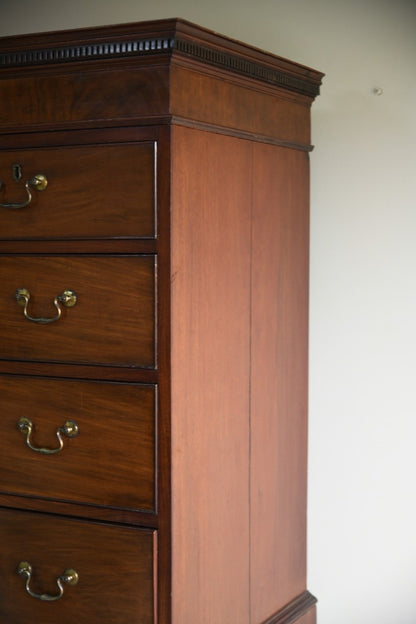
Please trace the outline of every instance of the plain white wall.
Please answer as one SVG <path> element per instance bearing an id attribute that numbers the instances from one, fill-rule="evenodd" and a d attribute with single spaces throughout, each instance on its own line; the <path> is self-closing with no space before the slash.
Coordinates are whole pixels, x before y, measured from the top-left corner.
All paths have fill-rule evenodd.
<path id="1" fill-rule="evenodd" d="M 415 487 L 416 463 L 414 445 L 416 434 L 416 244 L 415 167 L 416 123 L 415 118 L 416 0 L 211 0 L 203 3 L 199 0 L 73 0 L 63 3 L 53 0 L 0 0 L 0 35 L 179 16 L 327 73 L 321 95 L 313 105 L 312 201 L 311 254 L 309 543 L 308 588 L 318 596 L 319 624 L 416 624 L 416 510 Z M 382 88 L 383 95 L 374 95 L 373 88 Z"/>

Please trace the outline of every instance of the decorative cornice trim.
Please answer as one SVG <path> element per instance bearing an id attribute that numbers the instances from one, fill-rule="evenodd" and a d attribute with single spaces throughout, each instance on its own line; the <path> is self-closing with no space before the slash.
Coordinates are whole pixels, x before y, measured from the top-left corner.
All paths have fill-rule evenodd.
<path id="1" fill-rule="evenodd" d="M 266 620 L 263 624 L 294 624 L 313 607 L 317 603 L 317 599 L 309 592 L 305 591 L 277 613 Z"/>
<path id="2" fill-rule="evenodd" d="M 104 59 L 157 54 L 172 50 L 174 46 L 174 40 L 170 38 L 154 38 L 152 39 L 140 39 L 129 41 L 114 41 L 53 47 L 40 49 L 31 49 L 0 53 L 0 67 L 16 67 L 45 64 L 52 64 L 68 62 L 89 61 L 97 59 Z"/>
<path id="3" fill-rule="evenodd" d="M 273 68 L 263 63 L 247 59 L 223 50 L 198 43 L 184 38 L 167 36 L 150 38 L 83 43 L 49 47 L 0 52 L 0 68 L 15 68 L 31 66 L 63 64 L 65 63 L 134 57 L 145 57 L 174 53 L 196 61 L 200 61 L 211 66 L 274 86 L 313 97 L 319 94 L 319 83 L 307 77 L 298 77 L 282 70 Z"/>
<path id="4" fill-rule="evenodd" d="M 258 62 L 254 62 L 233 54 L 212 48 L 200 45 L 185 39 L 175 39 L 174 44 L 175 50 L 187 56 L 222 69 L 236 73 L 268 84 L 314 97 L 319 94 L 319 84 L 313 83 L 309 80 L 296 77 Z"/>

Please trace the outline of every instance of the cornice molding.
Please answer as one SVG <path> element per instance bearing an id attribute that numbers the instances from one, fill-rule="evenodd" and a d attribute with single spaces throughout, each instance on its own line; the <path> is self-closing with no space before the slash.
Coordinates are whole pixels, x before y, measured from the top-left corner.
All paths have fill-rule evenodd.
<path id="1" fill-rule="evenodd" d="M 268 619 L 262 624 L 296 624 L 297 621 L 317 604 L 317 600 L 310 592 L 306 590 L 301 595 L 296 598 L 285 607 L 273 616 Z"/>
<path id="2" fill-rule="evenodd" d="M 34 65 L 56 64 L 68 62 L 89 61 L 99 59 L 108 59 L 130 57 L 158 54 L 172 50 L 176 46 L 173 38 L 147 38 L 128 41 L 112 41 L 96 43 L 77 44 L 35 49 L 29 49 L 0 53 L 0 67 L 18 67 Z"/>
<path id="3" fill-rule="evenodd" d="M 311 96 L 316 97 L 319 93 L 319 84 L 313 83 L 306 78 L 304 79 L 294 76 L 281 70 L 275 69 L 259 62 L 252 61 L 234 54 L 206 46 L 201 45 L 185 39 L 178 38 L 173 41 L 174 48 L 180 53 L 195 59 L 214 66 L 220 69 L 226 70 L 249 78 L 258 80 L 267 84 Z"/>
<path id="4" fill-rule="evenodd" d="M 22 68 L 33 66 L 47 66 L 81 62 L 131 58 L 155 57 L 168 54 L 207 64 L 224 71 L 229 72 L 273 86 L 315 98 L 319 93 L 320 82 L 307 75 L 301 76 L 273 66 L 221 48 L 208 45 L 183 37 L 177 33 L 172 36 L 160 36 L 140 38 L 104 40 L 51 46 L 39 47 L 28 47 L 0 52 L 0 69 Z"/>

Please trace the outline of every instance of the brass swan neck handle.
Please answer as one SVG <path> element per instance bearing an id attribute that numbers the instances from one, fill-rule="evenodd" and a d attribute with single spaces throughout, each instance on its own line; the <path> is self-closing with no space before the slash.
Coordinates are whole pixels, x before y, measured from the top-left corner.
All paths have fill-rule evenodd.
<path id="1" fill-rule="evenodd" d="M 33 422 L 27 417 L 22 416 L 17 423 L 17 427 L 22 434 L 26 435 L 26 444 L 31 450 L 41 454 L 48 455 L 55 454 L 62 451 L 64 442 L 62 436 L 64 435 L 69 438 L 72 438 L 77 436 L 79 432 L 79 426 L 73 421 L 67 420 L 63 426 L 59 427 L 56 432 L 56 435 L 58 439 L 58 447 L 53 449 L 34 446 L 31 439 L 33 428 Z"/>
<path id="2" fill-rule="evenodd" d="M 18 565 L 17 572 L 19 575 L 25 577 L 26 579 L 25 587 L 28 594 L 34 598 L 44 601 L 50 602 L 58 600 L 62 597 L 64 592 L 63 583 L 64 583 L 70 586 L 74 586 L 78 583 L 79 577 L 78 573 L 72 569 L 65 570 L 56 580 L 58 587 L 58 594 L 54 595 L 46 594 L 38 594 L 31 590 L 30 585 L 32 574 L 32 567 L 30 563 L 26 561 L 21 561 Z"/>
<path id="3" fill-rule="evenodd" d="M 53 303 L 58 313 L 53 317 L 48 318 L 31 316 L 28 311 L 28 307 L 31 296 L 30 292 L 25 288 L 18 288 L 15 293 L 15 298 L 18 304 L 24 307 L 23 313 L 27 320 L 40 324 L 48 324 L 57 321 L 61 317 L 62 311 L 61 304 L 65 307 L 73 307 L 77 301 L 77 296 L 73 290 L 65 290 L 59 295 L 55 297 Z"/>
<path id="4" fill-rule="evenodd" d="M 45 190 L 48 184 L 47 178 L 42 174 L 36 174 L 33 178 L 29 179 L 25 182 L 24 186 L 26 193 L 26 200 L 22 202 L 12 203 L 0 203 L 0 207 L 8 209 L 18 209 L 27 207 L 32 201 L 31 187 L 37 191 L 41 191 Z M 0 182 L 0 188 L 1 186 L 1 180 Z"/>

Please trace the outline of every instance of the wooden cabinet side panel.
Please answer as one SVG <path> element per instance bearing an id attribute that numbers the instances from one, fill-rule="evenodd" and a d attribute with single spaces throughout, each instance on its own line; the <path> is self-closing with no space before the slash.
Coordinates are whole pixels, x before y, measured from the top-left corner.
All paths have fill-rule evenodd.
<path id="1" fill-rule="evenodd" d="M 251 466 L 251 622 L 262 622 L 305 589 L 307 408 L 308 251 L 309 229 L 308 206 L 308 155 L 296 150 L 258 144 L 254 150 L 253 227 L 252 274 Z"/>
<path id="2" fill-rule="evenodd" d="M 249 422 L 250 226 L 250 177 L 252 150 L 251 143 L 230 137 L 173 126 L 172 145 L 173 172 L 172 181 L 172 476 L 173 541 L 172 562 L 172 624 L 212 624 L 216 622 L 249 624 L 249 462 Z"/>

